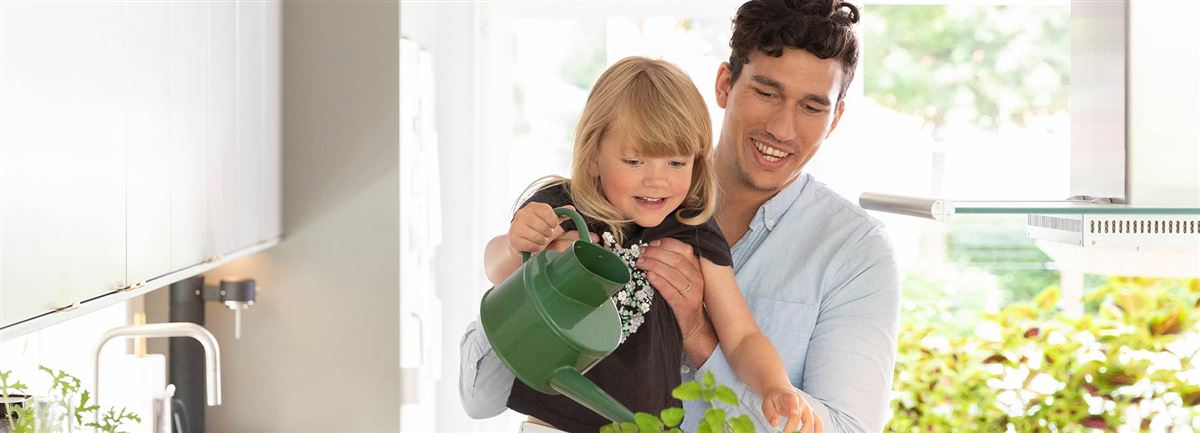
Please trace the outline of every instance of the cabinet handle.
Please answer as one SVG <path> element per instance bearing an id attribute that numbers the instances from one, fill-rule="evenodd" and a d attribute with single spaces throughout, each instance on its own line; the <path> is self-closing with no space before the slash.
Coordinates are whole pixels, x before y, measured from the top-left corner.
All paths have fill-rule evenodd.
<path id="1" fill-rule="evenodd" d="M 80 307 L 80 303 L 81 302 L 77 301 L 72 304 L 65 306 L 57 308 L 53 311 L 56 313 L 74 311 Z"/>

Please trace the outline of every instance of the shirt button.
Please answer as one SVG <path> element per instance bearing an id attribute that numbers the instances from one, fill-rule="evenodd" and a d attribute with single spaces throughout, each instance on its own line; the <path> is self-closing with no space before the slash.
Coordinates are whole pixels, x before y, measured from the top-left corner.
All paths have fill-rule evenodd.
<path id="1" fill-rule="evenodd" d="M 680 369 L 681 373 L 686 374 L 687 374 L 691 372 L 691 369 L 687 366 L 685 365 L 680 367 L 682 368 Z"/>
<path id="2" fill-rule="evenodd" d="M 773 225 L 775 224 L 775 220 L 773 219 L 768 219 L 767 221 L 768 225 L 774 226 Z"/>

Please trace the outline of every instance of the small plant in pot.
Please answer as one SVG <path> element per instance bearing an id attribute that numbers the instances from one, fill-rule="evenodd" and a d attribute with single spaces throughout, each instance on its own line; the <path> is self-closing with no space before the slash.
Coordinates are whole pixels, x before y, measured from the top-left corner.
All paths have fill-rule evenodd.
<path id="1" fill-rule="evenodd" d="M 51 377 L 50 387 L 42 394 L 31 397 L 28 386 L 11 376 L 11 371 L 0 371 L 0 401 L 4 401 L 3 414 L 0 418 L 0 431 L 10 431 L 14 433 L 74 433 L 78 426 L 106 433 L 121 433 L 120 427 L 128 422 L 141 423 L 141 418 L 124 408 L 117 410 L 112 408 L 102 411 L 100 406 L 92 404 L 90 392 L 82 388 L 80 380 L 62 370 L 54 370 L 40 365 L 38 369 Z"/>

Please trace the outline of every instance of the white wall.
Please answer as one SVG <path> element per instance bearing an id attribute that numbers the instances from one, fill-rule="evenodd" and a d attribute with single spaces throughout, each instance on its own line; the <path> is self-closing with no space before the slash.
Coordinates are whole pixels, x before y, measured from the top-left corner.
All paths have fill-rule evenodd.
<path id="1" fill-rule="evenodd" d="M 243 313 L 242 339 L 234 340 L 232 312 L 214 303 L 206 308 L 207 326 L 221 342 L 224 405 L 207 409 L 206 428 L 211 432 L 390 432 L 399 430 L 399 345 L 398 122 L 398 4 L 394 2 L 285 2 L 283 9 L 283 241 L 275 248 L 206 274 L 212 285 L 222 276 L 240 275 L 257 279 L 260 288 L 256 305 Z M 149 322 L 166 321 L 166 289 L 148 295 Z"/>
<path id="2" fill-rule="evenodd" d="M 488 76 L 484 49 L 489 45 L 483 38 L 485 27 L 495 24 L 486 21 L 489 4 L 485 2 L 434 1 L 401 3 L 401 34 L 432 53 L 435 71 L 436 129 L 438 134 L 439 164 L 442 199 L 442 239 L 436 251 L 436 295 L 441 301 L 439 346 L 432 357 L 437 364 L 420 371 L 421 376 L 436 375 L 431 392 L 416 396 L 420 403 L 415 411 L 422 420 L 404 419 L 405 427 L 414 426 L 411 431 L 466 432 L 515 431 L 523 416 L 509 410 L 506 415 L 486 420 L 471 420 L 459 403 L 458 386 L 459 361 L 458 342 L 467 324 L 476 318 L 480 298 L 489 285 L 483 272 L 482 251 L 487 239 L 499 233 L 485 233 L 485 223 L 503 220 L 514 197 L 503 197 L 498 193 L 507 183 L 508 166 L 494 162 L 502 160 L 510 144 L 484 130 L 497 114 L 483 111 L 490 92 L 505 92 L 509 89 L 486 88 L 484 77 Z M 412 71 L 401 64 L 401 74 Z"/>

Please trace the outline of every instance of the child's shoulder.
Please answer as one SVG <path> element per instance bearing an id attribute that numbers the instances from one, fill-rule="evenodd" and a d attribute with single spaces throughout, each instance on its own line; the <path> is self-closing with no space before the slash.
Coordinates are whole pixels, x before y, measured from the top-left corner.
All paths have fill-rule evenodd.
<path id="1" fill-rule="evenodd" d="M 533 192 L 527 192 L 527 198 L 521 202 L 519 208 L 535 202 L 548 204 L 553 207 L 558 207 L 573 204 L 570 195 L 567 183 L 565 182 L 554 182 L 531 186 L 529 190 Z"/>

